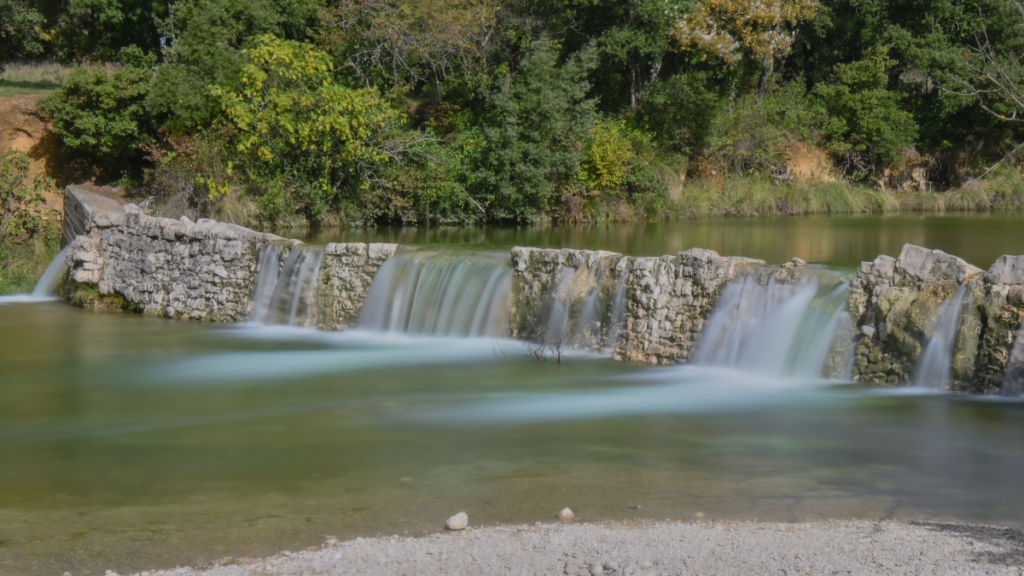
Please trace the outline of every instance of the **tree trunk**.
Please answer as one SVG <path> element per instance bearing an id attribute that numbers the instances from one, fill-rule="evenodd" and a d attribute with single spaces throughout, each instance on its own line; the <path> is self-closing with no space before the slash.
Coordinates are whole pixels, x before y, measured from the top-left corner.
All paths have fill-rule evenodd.
<path id="1" fill-rule="evenodd" d="M 769 87 L 769 82 L 770 76 L 773 70 L 773 59 L 768 55 L 763 62 L 757 95 L 759 103 L 767 95 Z"/>

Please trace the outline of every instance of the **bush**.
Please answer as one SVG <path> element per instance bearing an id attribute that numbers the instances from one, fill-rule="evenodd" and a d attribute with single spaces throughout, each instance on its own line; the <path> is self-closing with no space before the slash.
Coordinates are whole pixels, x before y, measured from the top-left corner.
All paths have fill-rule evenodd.
<path id="1" fill-rule="evenodd" d="M 329 56 L 310 45 L 264 36 L 243 53 L 248 63 L 243 67 L 241 84 L 235 91 L 216 88 L 212 92 L 224 109 L 227 124 L 234 132 L 233 145 L 245 164 L 247 178 L 256 184 L 249 189 L 259 196 L 266 216 L 272 220 L 285 205 L 304 215 L 311 224 L 319 225 L 332 207 L 354 206 L 362 212 L 358 218 L 365 221 L 377 215 L 371 203 L 362 203 L 362 197 L 370 183 L 378 183 L 389 166 L 413 153 L 415 135 L 403 130 L 404 115 L 389 103 L 374 89 L 350 89 L 335 82 L 332 76 L 333 65 Z"/>
<path id="2" fill-rule="evenodd" d="M 584 147 L 595 119 L 594 102 L 586 97 L 590 86 L 586 78 L 587 72 L 595 66 L 596 54 L 591 48 L 575 54 L 559 67 L 556 49 L 546 39 L 534 43 L 532 52 L 522 61 L 516 76 L 508 76 L 490 96 L 489 109 L 480 131 L 480 152 L 477 157 L 473 186 L 474 196 L 484 202 L 490 217 L 501 220 L 530 221 L 539 213 L 549 209 L 556 192 L 568 185 L 580 173 Z"/>
<path id="3" fill-rule="evenodd" d="M 895 63 L 887 57 L 885 50 L 875 50 L 867 59 L 836 67 L 837 82 L 833 84 L 819 84 L 813 91 L 829 114 L 824 130 L 829 149 L 842 160 L 842 167 L 846 174 L 856 179 L 865 179 L 886 167 L 898 163 L 904 156 L 904 151 L 914 145 L 918 129 L 913 116 L 901 108 L 899 95 L 886 89 L 888 81 L 887 71 Z"/>
<path id="4" fill-rule="evenodd" d="M 703 156 L 704 171 L 712 171 L 718 175 L 733 173 L 738 175 L 769 174 L 783 165 L 789 155 L 788 144 L 794 140 L 811 141 L 817 139 L 823 119 L 820 112 L 812 104 L 800 84 L 794 82 L 760 100 L 753 94 L 738 98 L 731 106 L 715 117 Z"/>
<path id="5" fill-rule="evenodd" d="M 151 57 L 144 57 L 136 48 L 121 52 L 122 64 L 105 67 L 79 67 L 68 76 L 60 90 L 41 101 L 40 106 L 51 118 L 54 132 L 66 146 L 101 169 L 106 177 L 111 178 L 127 174 L 139 168 L 143 157 L 142 143 L 148 140 L 154 132 L 154 122 L 148 113 L 144 104 L 151 84 L 155 60 Z"/>
<path id="6" fill-rule="evenodd" d="M 42 210 L 44 202 L 43 193 L 52 183 L 43 175 L 37 176 L 29 187 L 25 185 L 30 165 L 29 159 L 23 152 L 11 151 L 0 155 L 0 244 L 21 243 L 37 232 L 44 224 Z"/>
<path id="7" fill-rule="evenodd" d="M 635 123 L 644 130 L 654 135 L 655 141 L 660 145 L 687 155 L 692 155 L 706 147 L 713 120 L 718 112 L 718 96 L 712 91 L 707 89 L 707 75 L 700 73 L 675 75 L 665 80 L 657 80 L 647 88 L 633 117 Z"/>
<path id="8" fill-rule="evenodd" d="M 29 292 L 59 249 L 60 233 L 56 218 L 48 218 L 44 211 L 43 191 L 51 186 L 51 182 L 43 175 L 38 175 L 29 186 L 25 184 L 29 169 L 29 158 L 21 152 L 11 151 L 0 155 L 0 294 Z"/>
<path id="9" fill-rule="evenodd" d="M 605 196 L 616 196 L 622 194 L 636 156 L 630 135 L 621 121 L 606 121 L 597 122 L 592 132 L 590 142 L 587 148 L 581 171 L 584 180 L 593 192 Z"/>
<path id="10" fill-rule="evenodd" d="M 209 126 L 216 118 L 220 110 L 210 94 L 211 85 L 230 90 L 238 84 L 245 60 L 241 52 L 247 41 L 268 34 L 293 40 L 306 40 L 312 35 L 318 23 L 318 8 L 320 3 L 316 0 L 290 0 L 286 2 L 271 0 L 179 0 L 169 5 L 170 15 L 164 24 L 167 47 L 162 53 L 163 63 L 157 68 L 152 89 L 146 101 L 147 107 L 164 118 L 171 129 L 177 132 L 194 132 L 199 127 Z"/>
<path id="11" fill-rule="evenodd" d="M 147 146 L 149 153 L 147 159 L 155 165 L 147 179 L 147 187 L 157 200 L 156 212 L 165 217 L 179 217 L 184 215 L 194 220 L 201 217 L 213 217 L 215 199 L 226 194 L 236 182 L 227 141 L 229 136 L 225 130 L 213 128 L 194 135 L 162 135 L 159 145 Z"/>

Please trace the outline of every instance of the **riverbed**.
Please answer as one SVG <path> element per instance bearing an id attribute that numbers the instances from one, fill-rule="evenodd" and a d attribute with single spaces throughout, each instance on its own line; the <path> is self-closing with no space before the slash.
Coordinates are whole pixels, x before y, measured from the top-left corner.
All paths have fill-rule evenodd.
<path id="1" fill-rule="evenodd" d="M 96 574 L 206 564 L 226 556 L 255 557 L 320 545 L 327 534 L 341 539 L 382 534 L 420 536 L 440 531 L 445 518 L 464 509 L 477 525 L 544 522 L 568 505 L 586 522 L 691 519 L 696 511 L 716 520 L 800 521 L 839 518 L 892 518 L 1021 526 L 1024 501 L 1024 404 L 1007 399 L 915 393 L 885 393 L 844 382 L 805 378 L 776 379 L 729 369 L 687 366 L 654 368 L 569 350 L 560 360 L 511 340 L 480 338 L 419 338 L 354 330 L 334 334 L 276 326 L 199 324 L 76 309 L 56 302 L 4 306 L 0 316 L 0 574 Z M 696 245 L 781 263 L 794 256 L 844 270 L 881 253 L 897 255 L 904 241 L 946 250 L 985 268 L 1002 253 L 1024 253 L 1024 228 L 1019 217 L 902 218 L 799 218 L 687 222 L 642 226 L 452 230 L 378 229 L 346 233 L 328 240 L 386 240 L 410 243 L 506 247 L 511 244 L 606 249 L 636 255 L 673 253 Z"/>

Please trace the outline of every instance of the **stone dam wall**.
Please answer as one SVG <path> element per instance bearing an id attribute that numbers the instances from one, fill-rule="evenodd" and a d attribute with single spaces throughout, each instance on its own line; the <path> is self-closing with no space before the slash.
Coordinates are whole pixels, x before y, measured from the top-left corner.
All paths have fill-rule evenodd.
<path id="1" fill-rule="evenodd" d="M 516 247 L 510 253 L 512 273 L 509 336 L 550 346 L 567 346 L 603 352 L 619 360 L 671 365 L 692 359 L 705 326 L 724 288 L 741 275 L 753 284 L 796 284 L 807 280 L 810 271 L 801 261 L 773 267 L 749 258 L 721 256 L 712 251 L 694 248 L 673 256 L 636 257 L 602 251 Z M 205 219 L 197 222 L 150 217 L 132 204 L 122 207 L 107 199 L 70 186 L 66 195 L 64 236 L 69 245 L 65 260 L 69 268 L 65 293 L 79 306 L 118 307 L 156 316 L 204 321 L 239 322 L 251 319 L 261 254 L 273 243 L 285 254 L 302 246 L 301 242 Z M 855 380 L 889 386 L 909 384 L 935 330 L 942 305 L 963 289 L 951 368 L 952 390 L 989 394 L 1024 389 L 1024 342 L 1017 342 L 1024 314 L 1024 256 L 1003 256 L 986 272 L 944 252 L 906 245 L 898 258 L 883 256 L 862 264 L 851 281 L 848 300 L 854 350 L 852 373 Z M 316 280 L 311 325 L 330 331 L 354 326 L 378 268 L 399 248 L 394 244 L 339 243 L 326 245 Z"/>
<path id="2" fill-rule="evenodd" d="M 66 192 L 65 237 L 71 237 L 65 257 L 69 270 L 65 293 L 79 304 L 91 307 L 120 307 L 150 315 L 182 319 L 224 322 L 241 322 L 250 320 L 261 252 L 271 243 L 280 243 L 286 251 L 298 247 L 301 242 L 251 230 L 240 226 L 204 219 L 194 222 L 185 217 L 178 220 L 148 216 L 132 203 L 121 207 L 103 197 L 71 187 Z M 393 244 L 357 244 L 329 244 L 325 249 L 319 275 L 317 325 L 325 329 L 339 329 L 354 325 L 362 302 L 377 269 L 396 250 Z"/>

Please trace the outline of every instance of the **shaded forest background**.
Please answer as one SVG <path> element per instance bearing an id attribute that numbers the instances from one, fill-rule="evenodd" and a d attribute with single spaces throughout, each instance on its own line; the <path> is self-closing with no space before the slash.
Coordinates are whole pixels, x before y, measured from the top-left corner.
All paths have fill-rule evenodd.
<path id="1" fill-rule="evenodd" d="M 1019 209 L 1024 202 L 1018 163 L 1021 60 L 1024 49 L 1024 7 L 1012 0 L 402 0 L 0 0 L 0 61 L 10 69 L 0 87 L 18 88 L 11 70 L 31 70 L 39 61 L 60 64 L 58 85 L 39 104 L 76 175 L 133 191 L 159 214 L 216 218 L 258 226 L 404 224 L 460 224 L 499 222 L 644 220 L 694 216 L 865 212 L 897 209 L 948 210 Z M 4 204 L 28 206 L 38 189 L 10 179 Z M 24 213 L 3 226 L 11 238 L 39 225 Z M 2 160 L 15 173 L 16 154 Z"/>

